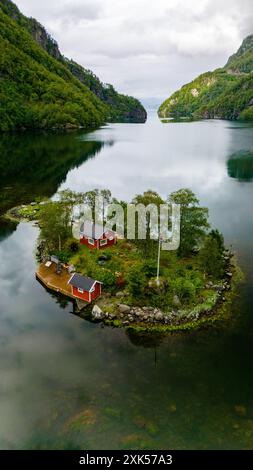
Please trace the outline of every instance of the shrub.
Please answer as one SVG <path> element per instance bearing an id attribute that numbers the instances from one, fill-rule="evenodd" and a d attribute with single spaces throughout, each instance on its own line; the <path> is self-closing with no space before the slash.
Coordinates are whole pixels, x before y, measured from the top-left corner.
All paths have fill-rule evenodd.
<path id="1" fill-rule="evenodd" d="M 127 277 L 128 288 L 130 293 L 132 296 L 137 298 L 142 296 L 147 283 L 147 279 L 144 272 L 143 267 L 143 266 L 139 264 L 134 266 L 129 270 Z"/>
<path id="2" fill-rule="evenodd" d="M 75 239 L 71 239 L 67 241 L 66 245 L 66 249 L 72 253 L 76 253 L 78 252 L 80 247 L 80 243 Z"/>

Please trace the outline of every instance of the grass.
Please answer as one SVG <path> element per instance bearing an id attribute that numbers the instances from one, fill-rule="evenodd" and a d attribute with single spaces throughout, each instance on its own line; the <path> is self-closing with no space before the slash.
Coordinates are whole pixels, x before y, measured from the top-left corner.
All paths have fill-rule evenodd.
<path id="1" fill-rule="evenodd" d="M 77 271 L 84 275 L 90 276 L 103 282 L 103 291 L 112 294 L 102 302 L 108 313 L 113 313 L 118 302 L 125 303 L 131 306 L 149 306 L 157 307 L 169 312 L 173 309 L 177 310 L 173 301 L 176 294 L 180 300 L 179 315 L 184 316 L 190 309 L 194 315 L 203 310 L 210 311 L 217 302 L 217 293 L 212 289 L 206 287 L 207 282 L 212 280 L 214 284 L 221 284 L 221 282 L 205 276 L 200 266 L 199 256 L 195 255 L 188 259 L 179 259 L 175 252 L 161 251 L 161 289 L 157 289 L 154 273 L 146 274 L 144 291 L 133 296 L 129 284 L 129 273 L 135 266 L 140 272 L 150 264 L 156 268 L 156 260 L 148 259 L 143 261 L 143 256 L 133 243 L 120 240 L 115 246 L 101 250 L 90 249 L 84 245 L 80 245 L 78 253 L 74 254 L 69 261 L 75 266 Z M 100 264 L 101 255 L 107 256 L 108 260 Z M 122 297 L 114 297 L 118 291 L 122 291 Z"/>

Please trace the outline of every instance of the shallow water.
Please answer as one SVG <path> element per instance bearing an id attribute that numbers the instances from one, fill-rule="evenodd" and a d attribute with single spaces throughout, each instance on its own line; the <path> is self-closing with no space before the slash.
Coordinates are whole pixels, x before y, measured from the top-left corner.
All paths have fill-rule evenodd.
<path id="1" fill-rule="evenodd" d="M 233 321 L 189 334 L 144 337 L 118 329 L 106 328 L 91 323 L 73 314 L 73 305 L 49 294 L 34 278 L 37 229 L 31 225 L 22 223 L 17 227 L 3 225 L 0 237 L 0 371 L 0 448 L 78 448 L 87 449 L 146 448 L 199 449 L 222 448 L 253 448 L 253 326 L 252 315 L 253 285 L 253 220 L 252 216 L 253 176 L 253 129 L 251 125 L 217 121 L 181 123 L 162 123 L 152 114 L 145 125 L 125 124 L 110 125 L 91 133 L 18 135 L 11 138 L 0 137 L 1 158 L 0 201 L 2 212 L 15 204 L 31 201 L 41 195 L 53 196 L 57 189 L 69 188 L 82 191 L 98 187 L 108 187 L 117 198 L 130 200 L 135 194 L 150 188 L 164 196 L 181 187 L 190 187 L 199 197 L 202 205 L 209 206 L 211 222 L 224 233 L 228 245 L 232 244 L 246 274 L 246 282 L 233 306 Z"/>

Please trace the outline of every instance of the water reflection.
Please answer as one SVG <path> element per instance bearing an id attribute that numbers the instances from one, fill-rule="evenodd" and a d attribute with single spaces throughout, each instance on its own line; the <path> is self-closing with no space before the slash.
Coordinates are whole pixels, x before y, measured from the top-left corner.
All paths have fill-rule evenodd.
<path id="1" fill-rule="evenodd" d="M 202 204 L 209 207 L 212 222 L 225 234 L 226 242 L 232 242 L 247 269 L 247 281 L 241 298 L 233 305 L 235 322 L 182 335 L 152 335 L 106 327 L 83 320 L 85 316 L 76 314 L 73 303 L 48 293 L 35 279 L 35 259 L 33 251 L 38 233 L 37 228 L 21 222 L 16 231 L 11 227 L 4 227 L 0 250 L 1 267 L 0 272 L 0 362 L 1 376 L 0 399 L 0 448 L 66 448 L 97 449 L 116 448 L 165 449 L 252 448 L 253 422 L 252 390 L 253 386 L 252 362 L 253 350 L 252 332 L 253 272 L 253 225 L 252 208 L 253 186 L 228 175 L 227 160 L 242 149 L 253 152 L 253 129 L 236 123 L 216 122 L 162 124 L 157 120 L 150 119 L 145 125 L 114 124 L 87 135 L 56 136 L 45 143 L 45 135 L 37 146 L 32 143 L 41 137 L 27 138 L 27 145 L 20 144 L 19 155 L 14 148 L 19 146 L 17 136 L 9 146 L 6 140 L 5 163 L 1 168 L 1 188 L 11 185 L 17 189 L 17 197 L 11 188 L 9 196 L 15 202 L 19 198 L 33 198 L 43 190 L 50 195 L 68 172 L 65 182 L 60 185 L 80 192 L 90 187 L 109 187 L 118 199 L 130 199 L 133 195 L 150 187 L 165 196 L 174 189 L 187 186 L 195 191 Z M 20 173 L 20 182 L 14 166 L 4 169 L 13 152 L 15 156 Z M 97 158 L 84 159 L 90 154 L 98 152 Z M 9 199 L 2 201 L 5 205 L 12 203 Z M 33 170 L 37 174 L 33 184 Z M 30 167 L 26 176 L 26 164 Z"/>
<path id="2" fill-rule="evenodd" d="M 89 140 L 85 141 L 80 138 L 83 133 L 56 134 L 52 133 L 46 134 L 42 133 L 36 134 L 28 133 L 12 135 L 1 135 L 0 140 L 0 213 L 5 212 L 9 208 L 17 204 L 30 202 L 39 196 L 52 196 L 65 179 L 67 174 L 71 169 L 76 168 L 100 152 L 104 145 L 103 142 Z"/>
<path id="3" fill-rule="evenodd" d="M 253 177 L 253 152 L 249 151 L 242 151 L 235 153 L 228 159 L 227 164 L 228 175 L 232 178 L 236 178 L 239 181 L 244 182 L 248 182 L 252 181 Z"/>
<path id="4" fill-rule="evenodd" d="M 155 348 L 161 345 L 163 341 L 166 337 L 165 333 L 154 332 L 142 331 L 137 331 L 133 328 L 129 328 L 125 331 L 127 336 L 131 342 L 133 344 L 138 347 L 140 346 L 146 348 Z"/>
<path id="5" fill-rule="evenodd" d="M 17 228 L 17 223 L 16 223 L 13 221 L 0 217 L 0 241 L 1 243 L 4 239 L 9 237 Z"/>

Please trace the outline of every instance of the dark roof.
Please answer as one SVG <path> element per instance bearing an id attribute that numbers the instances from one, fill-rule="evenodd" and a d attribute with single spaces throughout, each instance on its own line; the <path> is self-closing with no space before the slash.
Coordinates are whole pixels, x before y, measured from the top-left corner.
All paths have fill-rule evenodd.
<path id="1" fill-rule="evenodd" d="M 68 284 L 69 284 L 75 287 L 80 288 L 86 291 L 90 291 L 90 290 L 94 284 L 94 283 L 98 282 L 101 283 L 89 277 L 81 275 L 82 274 L 74 273 L 68 282 Z"/>
<path id="2" fill-rule="evenodd" d="M 88 220 L 81 224 L 80 228 L 80 232 L 86 236 L 90 238 L 98 239 L 105 235 L 106 237 L 115 236 L 115 232 L 109 230 L 105 232 L 104 227 Z"/>

